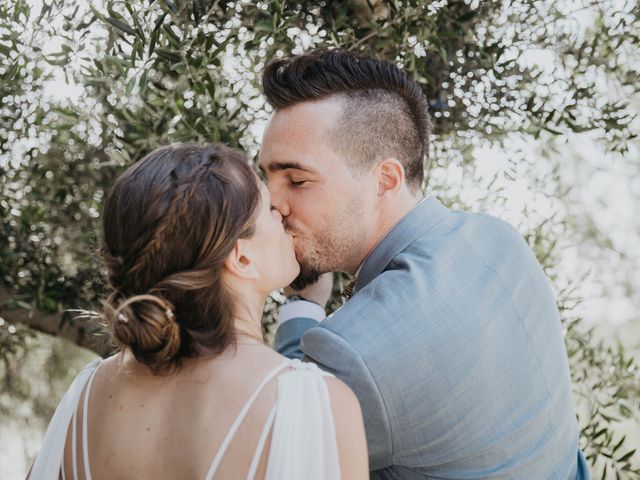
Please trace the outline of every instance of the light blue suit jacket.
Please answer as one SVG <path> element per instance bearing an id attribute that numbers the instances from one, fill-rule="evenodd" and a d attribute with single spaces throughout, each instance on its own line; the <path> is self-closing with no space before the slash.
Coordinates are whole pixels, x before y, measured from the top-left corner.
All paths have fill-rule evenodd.
<path id="1" fill-rule="evenodd" d="M 558 479 L 591 478 L 578 443 L 578 427 L 574 410 L 568 361 L 557 307 L 547 279 L 532 251 L 513 228 L 492 216 L 448 210 L 431 196 L 418 205 L 386 236 L 364 261 L 351 300 L 319 324 L 303 318 L 286 321 L 277 332 L 276 349 L 290 356 L 302 356 L 345 381 L 357 395 L 363 409 L 372 479 L 462 479 L 479 478 Z"/>

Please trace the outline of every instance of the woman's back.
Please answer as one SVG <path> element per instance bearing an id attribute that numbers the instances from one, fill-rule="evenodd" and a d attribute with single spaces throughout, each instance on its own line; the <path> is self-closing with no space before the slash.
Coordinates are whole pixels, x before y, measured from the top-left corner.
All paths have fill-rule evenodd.
<path id="1" fill-rule="evenodd" d="M 103 478 L 182 478 L 205 479 L 215 457 L 239 413 L 263 382 L 268 380 L 258 394 L 229 444 L 216 471 L 216 478 L 245 478 L 265 424 L 276 401 L 277 377 L 291 368 L 279 368 L 286 364 L 286 360 L 265 346 L 256 343 L 246 344 L 240 342 L 234 355 L 230 352 L 212 359 L 202 357 L 190 360 L 174 375 L 156 376 L 129 356 L 115 356 L 101 363 L 92 383 L 87 405 L 87 447 L 91 476 L 96 480 Z M 86 478 L 83 467 L 82 428 L 84 398 L 80 398 L 76 420 L 77 467 L 79 478 Z M 73 479 L 72 432 L 70 428 L 65 449 L 65 477 Z M 255 479 L 263 479 L 270 445 L 270 433 L 258 462 Z M 269 374 L 276 374 L 268 381 Z"/>

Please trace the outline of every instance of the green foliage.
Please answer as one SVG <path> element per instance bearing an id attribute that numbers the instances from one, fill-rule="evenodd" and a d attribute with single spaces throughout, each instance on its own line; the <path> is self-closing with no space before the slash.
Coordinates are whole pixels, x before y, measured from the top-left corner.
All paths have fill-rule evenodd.
<path id="1" fill-rule="evenodd" d="M 588 439 L 584 451 L 588 461 L 605 477 L 606 472 L 624 472 L 629 478 L 637 478 L 640 474 L 640 468 L 634 459 L 637 450 L 636 446 L 630 445 L 625 435 L 618 434 L 612 426 L 624 419 L 637 417 L 638 403 L 640 396 L 640 373 L 637 365 L 619 344 L 617 348 L 607 347 L 601 342 L 585 341 L 594 337 L 579 332 L 580 323 L 579 319 L 565 318 L 567 347 L 572 363 L 572 372 L 576 395 L 580 396 L 584 410 L 580 412 L 582 420 L 581 438 Z M 603 372 L 599 376 L 593 372 Z"/>
<path id="2" fill-rule="evenodd" d="M 268 114 L 259 90 L 259 72 L 273 55 L 295 53 L 317 46 L 338 46 L 371 53 L 397 63 L 421 84 L 430 102 L 435 130 L 425 188 L 456 208 L 490 208 L 500 203 L 502 194 L 487 181 L 487 196 L 470 204 L 460 184 L 452 183 L 445 173 L 451 165 L 459 165 L 466 175 L 475 170 L 474 149 L 489 142 L 499 145 L 514 137 L 543 138 L 588 131 L 611 151 L 624 152 L 634 138 L 632 98 L 638 93 L 640 7 L 634 2 L 505 0 L 499 1 L 405 1 L 353 0 L 344 2 L 276 1 L 246 2 L 211 0 L 95 0 L 88 9 L 68 0 L 51 0 L 38 13 L 30 10 L 28 1 L 16 1 L 0 7 L 0 222 L 0 284 L 11 293 L 10 305 L 40 312 L 62 312 L 70 308 L 95 308 L 104 290 L 104 270 L 96 256 L 101 206 L 106 190 L 121 170 L 157 146 L 180 141 L 220 141 L 256 155 L 258 127 Z M 621 349 L 598 344 L 572 313 L 576 301 L 570 289 L 558 289 L 582 430 L 581 443 L 596 474 L 640 479 L 638 462 L 624 438 L 616 430 L 618 417 L 638 417 L 640 410 L 640 377 L 636 363 Z M 563 235 L 563 217 L 539 218 L 524 211 L 520 228 L 554 282 L 560 253 L 555 239 Z M 27 330 L 0 324 L 0 356 L 9 362 L 28 354 Z M 52 78 L 78 86 L 81 94 L 69 99 L 50 98 L 44 93 Z M 273 298 L 265 311 L 268 336 L 277 298 Z M 561 203 L 566 193 L 546 188 L 543 193 Z M 549 68 L 536 61 L 536 52 L 551 56 Z M 506 178 L 523 175 L 514 165 L 505 171 Z M 574 17 L 582 12 L 590 14 L 579 23 Z M 601 84 L 610 85 L 610 92 L 602 92 Z M 555 177 L 539 180 L 557 184 Z M 332 309 L 341 303 L 335 294 Z"/>
<path id="3" fill-rule="evenodd" d="M 9 338 L 21 338 L 19 351 L 5 351 L 6 343 L 1 344 L 3 356 L 0 366 L 0 378 L 2 378 L 2 394 L 0 394 L 0 415 L 3 419 L 3 424 L 11 423 L 25 430 L 36 428 L 40 437 L 62 396 L 81 367 L 95 357 L 90 351 L 71 345 L 67 341 L 47 335 L 34 333 L 23 328 Z"/>
<path id="4" fill-rule="evenodd" d="M 570 361 L 574 392 L 581 429 L 581 446 L 593 473 L 607 479 L 607 472 L 619 478 L 640 478 L 640 467 L 635 456 L 636 449 L 623 434 L 616 431 L 616 424 L 624 419 L 639 418 L 640 398 L 640 370 L 635 360 L 618 344 L 615 348 L 596 341 L 592 329 L 585 332 L 580 318 L 571 313 L 581 301 L 575 292 L 581 278 L 558 292 L 558 304 L 565 332 L 565 341 Z M 536 253 L 547 274 L 553 281 L 557 280 L 557 251 L 549 231 L 553 224 L 546 222 L 534 229 L 525 237 Z"/>

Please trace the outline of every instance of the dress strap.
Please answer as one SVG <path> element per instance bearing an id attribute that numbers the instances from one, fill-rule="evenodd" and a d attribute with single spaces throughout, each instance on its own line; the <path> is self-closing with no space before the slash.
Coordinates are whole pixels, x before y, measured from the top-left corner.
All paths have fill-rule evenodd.
<path id="1" fill-rule="evenodd" d="M 77 425 L 74 421 L 74 414 L 77 421 L 77 412 L 82 392 L 94 370 L 100 365 L 102 359 L 96 359 L 85 366 L 78 374 L 60 402 L 48 426 L 42 446 L 29 475 L 29 480 L 60 480 L 61 472 L 64 478 L 71 478 L 73 474 L 69 471 L 64 471 L 64 460 L 67 447 L 67 436 L 72 433 L 72 450 L 76 450 L 76 462 L 77 456 L 76 444 L 77 440 Z M 75 478 L 77 478 L 77 462 L 72 465 L 76 468 Z"/>
<path id="2" fill-rule="evenodd" d="M 271 411 L 266 421 L 258 441 L 252 462 L 249 469 L 247 476 L 247 480 L 253 480 L 255 476 L 260 458 L 261 458 L 268 435 L 269 432 L 274 422 L 276 414 L 277 408 L 277 404 L 273 406 Z"/>
<path id="3" fill-rule="evenodd" d="M 287 360 L 269 372 L 245 404 L 239 413 L 220 446 L 204 480 L 213 480 L 216 471 L 219 466 L 226 451 L 229 445 L 236 433 L 240 425 L 246 416 L 250 408 L 266 384 L 282 370 L 290 364 L 290 360 Z"/>
<path id="4" fill-rule="evenodd" d="M 77 417 L 78 405 L 77 403 L 73 411 L 72 422 L 72 480 L 78 480 L 77 455 Z"/>
<path id="5" fill-rule="evenodd" d="M 83 458 L 85 479 L 92 480 L 89 462 L 88 445 L 88 429 L 87 425 L 88 411 L 88 401 L 93 381 L 98 368 L 96 368 L 92 373 L 85 391 L 84 396 L 83 408 L 82 425 Z"/>
<path id="6" fill-rule="evenodd" d="M 98 369 L 98 365 L 97 365 L 90 374 L 85 390 L 81 394 L 83 397 L 82 429 L 81 434 L 83 445 L 83 457 L 84 475 L 87 480 L 92 480 L 88 459 L 87 420 L 88 396 L 96 373 Z M 72 420 L 72 466 L 73 480 L 78 480 L 77 439 L 77 416 L 79 401 L 74 410 Z M 62 467 L 63 476 L 64 478 L 64 467 Z"/>

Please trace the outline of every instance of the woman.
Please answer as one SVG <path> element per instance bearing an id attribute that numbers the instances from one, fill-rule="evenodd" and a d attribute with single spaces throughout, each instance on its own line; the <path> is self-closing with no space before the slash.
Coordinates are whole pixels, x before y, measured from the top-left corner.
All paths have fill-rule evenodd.
<path id="1" fill-rule="evenodd" d="M 175 145 L 156 150 L 128 169 L 116 182 L 104 206 L 104 256 L 113 293 L 105 303 L 105 317 L 120 351 L 108 359 L 91 363 L 78 376 L 57 409 L 29 478 L 161 479 L 264 478 L 275 479 L 368 478 L 367 458 L 362 417 L 357 399 L 345 384 L 313 365 L 285 359 L 263 344 L 260 323 L 265 299 L 270 292 L 286 285 L 299 274 L 292 239 L 283 229 L 279 212 L 271 207 L 268 192 L 240 153 L 219 145 Z"/>

